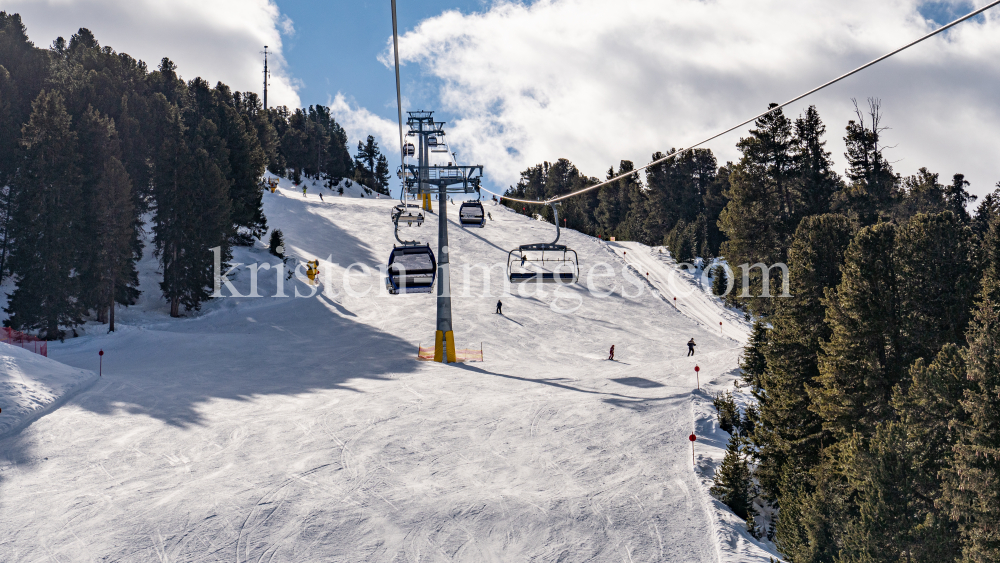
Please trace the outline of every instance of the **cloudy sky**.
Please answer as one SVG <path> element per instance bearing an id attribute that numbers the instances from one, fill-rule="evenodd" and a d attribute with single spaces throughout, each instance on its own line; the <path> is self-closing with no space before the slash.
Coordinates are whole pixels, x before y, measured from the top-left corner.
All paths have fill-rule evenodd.
<path id="1" fill-rule="evenodd" d="M 498 189 L 517 181 L 518 171 L 541 161 L 567 157 L 588 175 L 599 176 L 622 159 L 645 163 L 654 151 L 688 145 L 883 54 L 986 2 L 895 0 L 625 0 L 537 0 L 533 2 L 474 0 L 398 0 L 405 109 L 434 109 L 449 122 L 449 138 L 462 161 L 485 164 L 490 187 Z M 260 52 L 266 43 L 274 50 L 271 104 L 330 104 L 352 138 L 375 134 L 386 148 L 396 146 L 394 83 L 388 48 L 391 28 L 388 0 L 0 0 L 0 9 L 21 13 L 36 45 L 47 46 L 58 34 L 67 37 L 80 26 L 91 28 L 102 43 L 156 64 L 163 55 L 175 60 L 183 77 L 203 76 L 245 90 L 260 90 Z M 816 105 L 828 128 L 828 146 L 843 171 L 843 129 L 853 112 L 852 99 L 881 98 L 887 130 L 884 134 L 896 171 L 909 175 L 924 166 L 948 179 L 956 172 L 966 173 L 976 194 L 988 193 L 1000 179 L 1000 7 L 787 109 L 795 117 L 809 104 Z M 743 133 L 735 132 L 708 145 L 722 161 L 738 159 L 735 144 Z"/>

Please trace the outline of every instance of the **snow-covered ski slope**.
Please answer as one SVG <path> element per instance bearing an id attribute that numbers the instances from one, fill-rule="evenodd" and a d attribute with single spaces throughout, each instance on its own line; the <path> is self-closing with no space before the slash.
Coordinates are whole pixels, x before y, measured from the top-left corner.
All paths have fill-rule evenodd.
<path id="1" fill-rule="evenodd" d="M 686 271 L 677 267 L 664 247 L 651 248 L 636 242 L 616 242 L 608 245 L 641 275 L 648 276 L 651 284 L 672 304 L 684 315 L 713 330 L 718 328 L 720 334 L 745 345 L 751 326 L 741 314 L 724 306 L 721 300 L 713 298 L 710 294 L 710 279 L 701 275 L 705 272 Z"/>
<path id="2" fill-rule="evenodd" d="M 770 553 L 749 537 L 739 520 L 708 495 L 707 484 L 723 453 L 727 435 L 717 429 L 710 394 L 732 385 L 740 343 L 676 311 L 601 241 L 570 231 L 560 240 L 579 251 L 584 277 L 553 305 L 553 293 L 502 296 L 504 316 L 494 314 L 508 250 L 521 243 L 552 241 L 554 226 L 487 205 L 494 219 L 483 229 L 462 230 L 457 223 L 457 204 L 449 207 L 455 333 L 459 347 L 484 347 L 486 362 L 454 365 L 415 361 L 418 344 L 431 345 L 435 327 L 434 295 L 388 296 L 377 273 L 366 277 L 360 263 L 377 269 L 387 258 L 393 242 L 389 200 L 305 196 L 284 180 L 277 194 L 264 193 L 268 224 L 284 231 L 290 264 L 318 257 L 324 286 L 313 298 L 291 297 L 310 290 L 299 278 L 284 281 L 285 298 L 277 298 L 275 269 L 258 272 L 258 298 L 217 298 L 191 318 L 169 319 L 158 295 L 154 261 L 143 261 L 143 300 L 119 316 L 124 324 L 114 335 L 93 324 L 85 336 L 50 346 L 50 356 L 72 366 L 95 369 L 99 347 L 105 349 L 104 376 L 95 386 L 13 436 L 0 440 L 0 552 L 4 561 L 379 561 L 594 561 L 766 562 Z M 495 264 L 488 293 L 483 293 L 484 268 L 472 269 L 469 294 L 462 292 L 463 264 Z M 234 262 L 279 262 L 260 245 L 235 251 Z M 585 290 L 588 269 L 599 262 L 613 266 L 614 276 L 591 278 L 601 297 Z M 436 241 L 437 215 L 406 232 L 407 236 Z M 251 272 L 244 267 L 231 279 L 239 293 L 249 294 Z M 697 356 L 688 359 L 685 344 L 693 336 L 698 342 Z M 687 436 L 697 433 L 695 469 Z M 696 362 L 701 368 L 702 392 L 694 391 Z M 613 343 L 617 361 L 606 360 Z"/>
<path id="3" fill-rule="evenodd" d="M 22 348 L 0 342 L 0 439 L 20 430 L 35 420 L 57 408 L 73 396 L 96 382 L 99 375 L 93 371 L 70 367 Z"/>

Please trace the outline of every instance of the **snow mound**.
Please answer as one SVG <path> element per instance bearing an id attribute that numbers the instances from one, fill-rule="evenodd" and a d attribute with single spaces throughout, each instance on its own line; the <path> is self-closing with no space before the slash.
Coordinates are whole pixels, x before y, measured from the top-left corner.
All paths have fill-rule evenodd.
<path id="1" fill-rule="evenodd" d="M 0 438 L 14 433 L 29 425 L 33 421 L 59 407 L 76 394 L 94 384 L 99 376 L 91 371 L 71 367 L 21 348 L 0 342 Z"/>

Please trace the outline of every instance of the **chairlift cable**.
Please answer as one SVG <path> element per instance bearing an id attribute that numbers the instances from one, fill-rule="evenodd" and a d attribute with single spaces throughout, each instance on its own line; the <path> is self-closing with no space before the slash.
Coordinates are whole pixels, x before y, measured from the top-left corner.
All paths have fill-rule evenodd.
<path id="1" fill-rule="evenodd" d="M 405 175 L 405 154 L 401 102 L 401 92 L 399 66 L 397 22 L 396 7 L 396 0 L 391 0 L 393 40 L 397 102 L 399 133 L 401 164 L 401 170 Z M 401 188 L 401 201 L 405 201 L 404 195 L 405 189 Z"/>
<path id="2" fill-rule="evenodd" d="M 483 188 L 487 192 L 510 201 L 528 204 L 544 205 L 570 198 L 607 185 L 675 157 L 707 143 L 746 125 L 845 79 L 928 39 L 943 32 L 1000 4 L 1000 0 L 996 0 L 983 7 L 953 21 L 907 44 L 831 80 L 823 84 L 719 133 L 705 139 L 686 148 L 678 149 L 665 156 L 626 173 L 618 175 L 603 182 L 578 190 L 578 191 L 544 200 L 525 200 L 508 197 Z"/>

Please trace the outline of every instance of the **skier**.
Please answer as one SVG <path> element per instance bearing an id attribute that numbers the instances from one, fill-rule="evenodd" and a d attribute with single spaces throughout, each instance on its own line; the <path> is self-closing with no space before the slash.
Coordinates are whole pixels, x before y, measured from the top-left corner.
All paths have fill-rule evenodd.
<path id="1" fill-rule="evenodd" d="M 319 195 L 321 199 L 321 202 L 324 201 L 323 195 L 321 192 Z"/>
<path id="2" fill-rule="evenodd" d="M 696 345 L 695 340 L 692 338 L 687 344 L 689 351 L 687 355 L 689 356 L 693 356 L 694 354 L 694 349 Z"/>
<path id="3" fill-rule="evenodd" d="M 307 188 L 304 184 L 303 186 L 302 191 L 303 192 L 303 196 L 306 197 L 307 193 Z"/>
<path id="4" fill-rule="evenodd" d="M 502 310 L 502 301 L 498 299 L 496 313 L 497 314 L 503 315 Z"/>
<path id="5" fill-rule="evenodd" d="M 614 345 L 612 345 L 610 349 L 609 356 L 609 360 L 613 361 L 614 359 Z"/>
<path id="6" fill-rule="evenodd" d="M 493 219 L 490 213 L 489 212 L 487 213 L 489 220 L 491 220 L 492 222 Z"/>

